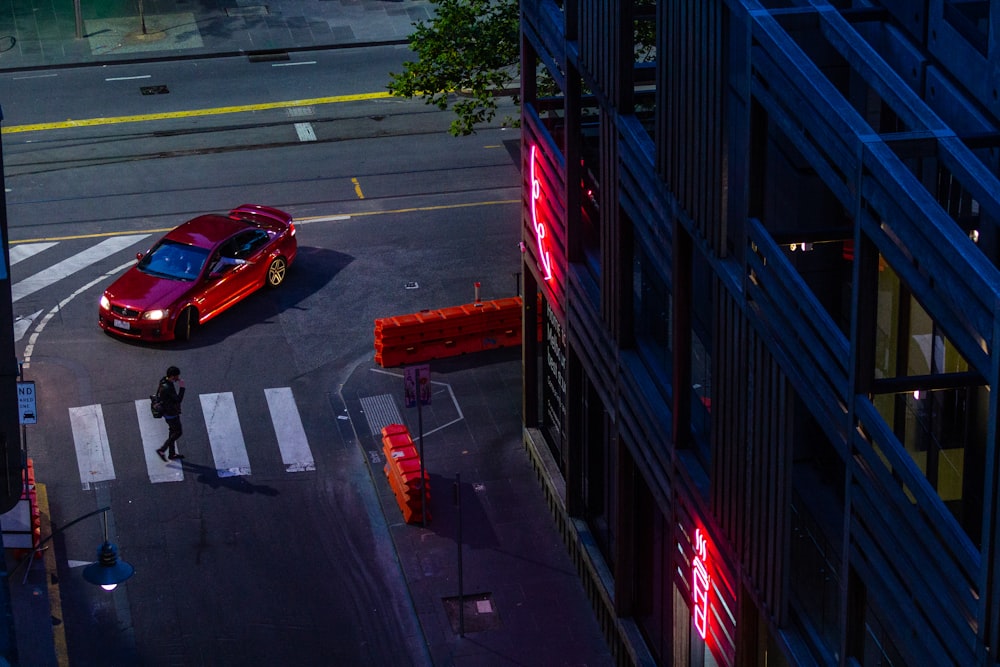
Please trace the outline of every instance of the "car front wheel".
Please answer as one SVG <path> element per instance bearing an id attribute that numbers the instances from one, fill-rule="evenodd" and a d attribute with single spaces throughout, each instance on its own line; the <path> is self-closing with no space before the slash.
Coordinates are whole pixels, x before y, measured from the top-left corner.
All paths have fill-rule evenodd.
<path id="1" fill-rule="evenodd" d="M 288 267 L 286 260 L 282 257 L 276 257 L 271 262 L 268 268 L 267 275 L 267 286 L 274 289 L 283 283 Z"/>
<path id="2" fill-rule="evenodd" d="M 182 342 L 190 340 L 192 330 L 197 324 L 197 316 L 196 312 L 193 308 L 189 307 L 184 309 L 179 316 L 175 325 L 175 339 Z"/>

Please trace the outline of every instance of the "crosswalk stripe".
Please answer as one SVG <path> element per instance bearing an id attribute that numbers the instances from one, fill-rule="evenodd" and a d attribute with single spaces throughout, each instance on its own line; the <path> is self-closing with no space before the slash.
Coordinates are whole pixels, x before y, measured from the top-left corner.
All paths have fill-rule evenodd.
<path id="1" fill-rule="evenodd" d="M 109 238 L 91 247 L 16 283 L 11 286 L 11 295 L 12 303 L 52 284 L 88 266 L 147 238 L 150 234 L 136 234 Z"/>
<path id="2" fill-rule="evenodd" d="M 232 391 L 199 395 L 218 477 L 246 476 L 251 474 L 250 465 Z"/>
<path id="3" fill-rule="evenodd" d="M 155 450 L 161 446 L 166 438 L 167 428 L 162 419 L 155 419 L 152 415 L 150 409 L 150 399 L 135 400 L 135 407 L 140 429 L 141 441 L 149 478 L 152 483 L 183 481 L 184 477 L 182 466 L 179 461 L 172 461 L 167 465 L 160 459 Z"/>
<path id="4" fill-rule="evenodd" d="M 286 472 L 298 472 L 315 470 L 315 464 L 290 387 L 265 389 L 265 394 L 283 462 L 286 466 Z"/>
<path id="5" fill-rule="evenodd" d="M 11 265 L 16 264 L 58 244 L 55 242 L 38 242 L 40 243 L 20 244 L 11 246 L 9 250 L 10 256 L 10 261 Z"/>
<path id="6" fill-rule="evenodd" d="M 202 394 L 199 398 L 217 475 L 221 477 L 244 476 L 252 473 L 233 392 Z M 116 479 L 102 405 L 96 405 L 68 408 L 80 476 L 84 490 L 89 489 L 92 483 Z M 285 471 L 291 473 L 315 470 L 315 463 L 291 388 L 284 387 L 264 389 L 272 424 Z M 180 461 L 174 461 L 164 464 L 155 451 L 166 439 L 167 427 L 164 420 L 152 418 L 148 398 L 133 400 L 146 469 L 151 483 L 184 481 L 184 469 Z M 376 397 L 384 423 L 399 422 L 398 413 L 389 396 Z"/>
<path id="7" fill-rule="evenodd" d="M 100 404 L 86 406 L 69 408 L 69 412 L 80 475 L 84 490 L 89 490 L 90 484 L 116 478 L 102 408 Z"/>

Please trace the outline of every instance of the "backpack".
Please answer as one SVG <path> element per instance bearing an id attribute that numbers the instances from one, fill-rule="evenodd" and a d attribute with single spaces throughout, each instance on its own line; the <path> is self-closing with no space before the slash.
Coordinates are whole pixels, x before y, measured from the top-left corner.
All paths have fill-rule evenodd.
<path id="1" fill-rule="evenodd" d="M 159 386 L 155 395 L 150 395 L 150 407 L 152 416 L 157 419 L 163 417 L 163 402 L 159 394 Z"/>

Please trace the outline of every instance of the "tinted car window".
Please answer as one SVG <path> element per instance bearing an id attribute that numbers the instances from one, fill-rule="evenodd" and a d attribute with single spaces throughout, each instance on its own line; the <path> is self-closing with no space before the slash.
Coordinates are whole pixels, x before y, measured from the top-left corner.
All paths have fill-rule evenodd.
<path id="1" fill-rule="evenodd" d="M 194 280 L 200 273 L 208 255 L 206 249 L 165 240 L 144 255 L 136 267 L 141 271 L 154 276 L 187 281 Z"/>

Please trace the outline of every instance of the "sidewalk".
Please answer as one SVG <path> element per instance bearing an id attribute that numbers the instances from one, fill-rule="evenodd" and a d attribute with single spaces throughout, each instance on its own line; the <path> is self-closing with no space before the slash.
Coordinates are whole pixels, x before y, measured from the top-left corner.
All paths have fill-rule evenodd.
<path id="1" fill-rule="evenodd" d="M 341 391 L 370 468 L 434 666 L 462 667 L 516 665 L 552 666 L 611 665 L 613 661 L 566 550 L 556 530 L 521 439 L 521 362 L 517 348 L 431 361 L 432 405 L 421 408 L 403 408 L 403 369 L 382 369 L 373 363 L 355 369 Z M 424 466 L 430 477 L 429 521 L 426 526 L 406 524 L 383 471 L 381 427 L 394 422 L 405 424 L 417 443 L 422 421 Z M 459 614 L 459 530 L 462 544 L 461 582 L 463 613 Z"/>
<path id="2" fill-rule="evenodd" d="M 433 6 L 426 0 L 197 0 L 142 0 L 143 14 L 139 17 L 138 0 L 40 0 L 33 2 L 0 0 L 0 71 L 148 59 L 185 58 L 218 55 L 235 55 L 406 41 L 414 22 L 430 18 Z"/>

